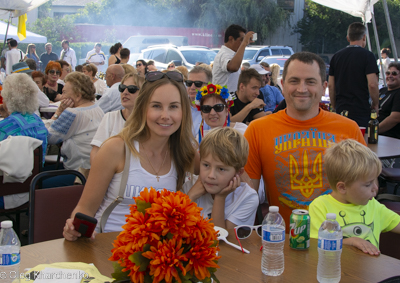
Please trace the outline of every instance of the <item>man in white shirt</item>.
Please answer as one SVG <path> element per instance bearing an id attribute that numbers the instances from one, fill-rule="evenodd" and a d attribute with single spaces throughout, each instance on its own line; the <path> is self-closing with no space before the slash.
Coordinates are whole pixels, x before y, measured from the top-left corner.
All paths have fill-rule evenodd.
<path id="1" fill-rule="evenodd" d="M 10 42 L 10 50 L 6 52 L 6 74 L 9 75 L 11 74 L 12 70 L 12 66 L 17 63 L 21 61 L 23 61 L 23 59 L 25 55 L 22 51 L 17 48 L 18 44 L 16 40 L 12 39 Z"/>
<path id="2" fill-rule="evenodd" d="M 102 51 L 101 50 L 102 45 L 100 43 L 96 43 L 93 50 L 92 50 L 87 53 L 86 60 L 87 63 L 90 63 L 95 64 L 99 71 L 103 71 L 103 69 L 102 68 L 105 63 L 105 59 L 106 59 L 104 52 Z"/>
<path id="3" fill-rule="evenodd" d="M 63 40 L 62 43 L 62 47 L 63 49 L 60 54 L 60 60 L 63 60 L 67 62 L 71 65 L 72 71 L 74 71 L 77 63 L 77 60 L 75 52 L 72 48 L 69 47 L 69 41 L 65 40 Z"/>
<path id="4" fill-rule="evenodd" d="M 108 87 L 109 87 L 98 101 L 97 103 L 104 113 L 123 109 L 121 102 L 119 88 L 120 83 L 122 79 L 125 74 L 123 67 L 119 64 L 113 64 L 107 68 L 106 75 L 106 83 Z"/>
<path id="5" fill-rule="evenodd" d="M 238 25 L 231 25 L 226 29 L 225 34 L 224 43 L 214 60 L 212 73 L 213 77 L 212 84 L 218 84 L 222 86 L 227 85 L 229 92 L 233 92 L 237 90 L 237 86 L 240 73 L 240 70 L 244 54 L 245 48 L 248 44 L 253 43 L 252 39 L 254 32 L 250 31 L 245 34 L 246 30 L 242 27 Z"/>

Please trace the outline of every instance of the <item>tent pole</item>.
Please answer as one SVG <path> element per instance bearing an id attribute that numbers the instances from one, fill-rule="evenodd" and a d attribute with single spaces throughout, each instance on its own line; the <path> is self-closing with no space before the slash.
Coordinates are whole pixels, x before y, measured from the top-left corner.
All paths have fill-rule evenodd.
<path id="1" fill-rule="evenodd" d="M 369 24 L 365 23 L 366 31 L 367 38 L 368 50 L 371 51 L 371 45 L 369 33 L 368 25 Z"/>
<path id="2" fill-rule="evenodd" d="M 372 13 L 372 21 L 374 32 L 376 44 L 378 54 L 379 58 L 380 65 L 380 69 L 383 81 L 383 82 L 386 88 L 386 83 L 384 70 L 382 62 L 382 59 L 380 51 L 381 50 L 379 40 L 376 24 L 374 13 Z"/>
<path id="3" fill-rule="evenodd" d="M 9 18 L 6 31 L 4 40 L 2 49 L 1 53 L 2 53 L 5 47 L 6 43 L 7 35 L 8 35 L 8 31 L 12 15 L 12 13 L 10 10 Z"/>
<path id="4" fill-rule="evenodd" d="M 394 58 L 396 63 L 398 63 L 398 58 L 397 51 L 394 39 L 392 27 L 389 13 L 386 0 L 382 0 L 383 7 L 385 15 L 386 22 L 388 30 L 390 41 Z"/>

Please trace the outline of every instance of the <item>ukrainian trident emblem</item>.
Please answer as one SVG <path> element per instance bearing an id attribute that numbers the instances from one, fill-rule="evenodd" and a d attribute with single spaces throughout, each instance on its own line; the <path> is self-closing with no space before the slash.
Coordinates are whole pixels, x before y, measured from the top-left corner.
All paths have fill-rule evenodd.
<path id="1" fill-rule="evenodd" d="M 303 168 L 303 176 L 300 175 L 299 164 L 293 156 L 294 155 L 289 155 L 290 181 L 290 185 L 292 190 L 299 190 L 304 197 L 308 198 L 314 193 L 314 189 L 323 188 L 322 171 L 322 152 L 318 153 L 316 157 L 313 162 L 309 159 L 308 154 L 306 149 L 303 154 L 303 161 L 302 167 L 300 164 L 300 168 Z M 313 169 L 311 171 L 310 165 Z M 310 175 L 310 171 L 312 172 Z"/>

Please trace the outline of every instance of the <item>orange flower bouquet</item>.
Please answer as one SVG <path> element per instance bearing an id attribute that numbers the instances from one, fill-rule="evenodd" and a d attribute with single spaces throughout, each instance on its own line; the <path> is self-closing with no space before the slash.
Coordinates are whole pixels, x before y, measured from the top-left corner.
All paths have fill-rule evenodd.
<path id="1" fill-rule="evenodd" d="M 204 219 L 200 213 L 202 209 L 192 202 L 186 194 L 179 192 L 174 193 L 165 189 L 160 192 L 152 188 L 145 188 L 138 197 L 134 197 L 136 203 L 130 207 L 130 213 L 127 217 L 126 223 L 122 228 L 124 229 L 113 243 L 112 255 L 108 260 L 117 261 L 114 265 L 116 272 L 111 275 L 116 279 L 120 280 L 128 278 L 134 283 L 161 282 L 170 283 L 174 282 L 185 283 L 219 281 L 215 276 L 218 260 L 217 251 L 219 251 L 217 236 L 214 226 L 208 219 Z"/>

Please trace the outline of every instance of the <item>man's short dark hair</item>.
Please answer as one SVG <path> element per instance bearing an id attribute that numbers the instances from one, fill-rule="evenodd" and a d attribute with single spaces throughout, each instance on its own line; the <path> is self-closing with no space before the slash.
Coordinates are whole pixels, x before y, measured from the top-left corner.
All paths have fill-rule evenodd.
<path id="1" fill-rule="evenodd" d="M 63 60 L 58 60 L 54 62 L 58 62 L 60 65 L 62 69 L 64 66 L 70 66 L 69 63 Z"/>
<path id="2" fill-rule="evenodd" d="M 17 47 L 18 46 L 18 42 L 14 39 L 13 38 L 10 42 L 10 46 L 13 47 Z"/>
<path id="3" fill-rule="evenodd" d="M 393 67 L 400 71 L 400 63 L 392 62 L 391 62 L 388 67 L 389 70 L 391 67 Z"/>
<path id="4" fill-rule="evenodd" d="M 120 51 L 120 55 L 121 59 L 128 59 L 128 58 L 130 55 L 130 50 L 127 48 L 122 48 Z"/>
<path id="5" fill-rule="evenodd" d="M 252 78 L 254 78 L 261 83 L 262 82 L 262 78 L 260 74 L 254 69 L 253 68 L 249 68 L 249 69 L 242 71 L 239 77 L 238 81 L 238 85 L 237 89 L 239 89 L 240 85 L 241 84 L 243 84 L 245 86 L 247 86 Z"/>
<path id="6" fill-rule="evenodd" d="M 147 63 L 148 67 L 150 65 L 155 65 L 155 61 L 153 60 L 149 60 Z"/>
<path id="7" fill-rule="evenodd" d="M 6 41 L 8 42 L 15 39 L 11 38 L 8 38 Z"/>
<path id="8" fill-rule="evenodd" d="M 366 33 L 366 27 L 360 22 L 355 22 L 351 24 L 350 24 L 348 28 L 347 35 L 350 41 L 356 41 L 361 40 Z"/>
<path id="9" fill-rule="evenodd" d="M 63 40 L 61 43 L 61 45 L 65 43 L 69 46 L 69 41 L 67 40 Z"/>
<path id="10" fill-rule="evenodd" d="M 326 80 L 326 67 L 325 63 L 321 57 L 316 54 L 309 52 L 298 52 L 294 54 L 285 62 L 283 71 L 282 76 L 283 81 L 286 81 L 285 80 L 290 62 L 297 60 L 303 63 L 311 65 L 315 62 L 314 61 L 318 64 L 319 68 L 320 78 L 321 76 L 321 81 L 323 84 Z"/>
<path id="11" fill-rule="evenodd" d="M 29 67 L 29 69 L 36 71 L 37 67 L 36 63 L 34 59 L 27 58 L 26 60 L 25 58 L 25 61 Z"/>
<path id="12" fill-rule="evenodd" d="M 229 40 L 229 38 L 231 35 L 234 39 L 235 40 L 240 37 L 240 32 L 246 33 L 246 29 L 238 25 L 232 24 L 225 30 L 225 34 L 224 41 L 226 44 Z"/>
<path id="13" fill-rule="evenodd" d="M 95 47 L 97 46 L 102 47 L 101 43 L 97 43 L 96 42 Z"/>

